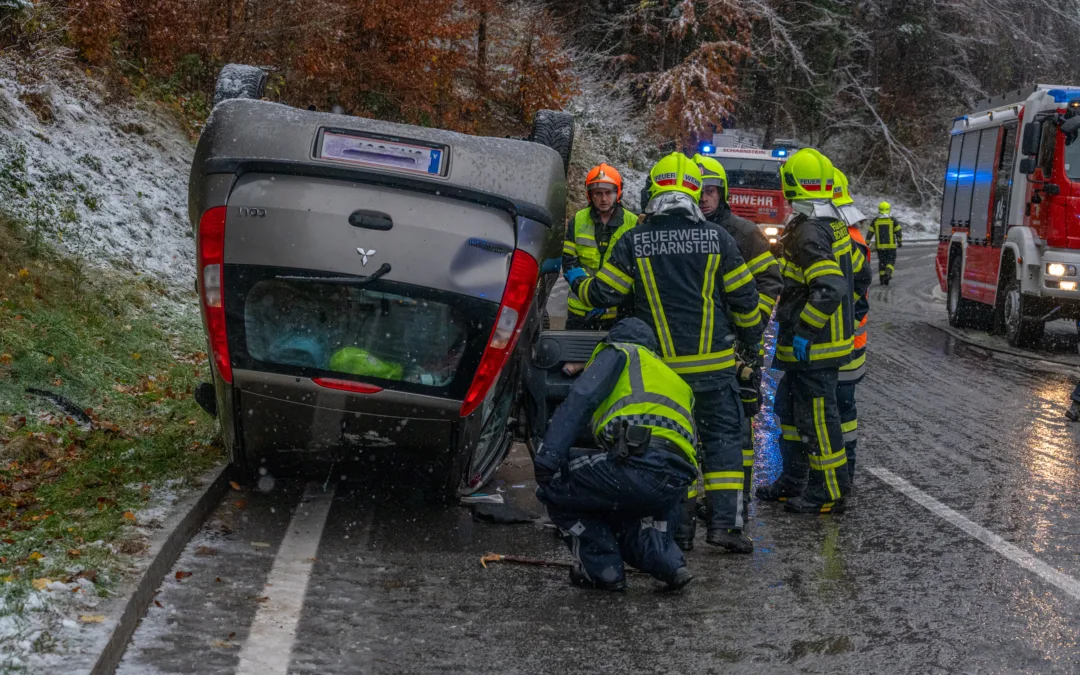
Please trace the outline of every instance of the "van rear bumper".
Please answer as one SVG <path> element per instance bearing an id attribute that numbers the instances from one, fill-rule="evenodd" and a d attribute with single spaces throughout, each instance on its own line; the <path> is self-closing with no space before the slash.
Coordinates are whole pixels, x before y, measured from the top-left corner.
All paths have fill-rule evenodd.
<path id="1" fill-rule="evenodd" d="M 437 457 L 461 450 L 454 446 L 461 402 L 427 396 L 385 390 L 374 394 L 362 394 L 326 389 L 305 378 L 238 369 L 234 374 L 234 393 L 237 403 L 229 415 L 240 419 L 222 419 L 222 423 L 238 430 L 237 437 L 248 465 L 253 466 L 278 458 L 345 459 L 368 453 L 404 453 L 411 457 Z"/>

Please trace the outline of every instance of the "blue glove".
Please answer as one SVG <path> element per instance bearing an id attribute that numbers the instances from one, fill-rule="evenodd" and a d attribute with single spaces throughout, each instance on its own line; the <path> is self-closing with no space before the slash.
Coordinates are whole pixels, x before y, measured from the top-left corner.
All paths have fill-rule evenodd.
<path id="1" fill-rule="evenodd" d="M 597 308 L 589 311 L 585 316 L 585 319 L 588 321 L 599 318 L 605 313 L 605 309 L 601 308 Z"/>
<path id="2" fill-rule="evenodd" d="M 564 277 L 568 284 L 573 287 L 576 280 L 584 278 L 588 276 L 585 270 L 579 267 L 575 267 L 564 273 Z"/>
<path id="3" fill-rule="evenodd" d="M 800 362 L 809 362 L 810 358 L 809 352 L 810 346 L 810 339 L 798 335 L 793 338 L 792 347 L 796 360 Z"/>

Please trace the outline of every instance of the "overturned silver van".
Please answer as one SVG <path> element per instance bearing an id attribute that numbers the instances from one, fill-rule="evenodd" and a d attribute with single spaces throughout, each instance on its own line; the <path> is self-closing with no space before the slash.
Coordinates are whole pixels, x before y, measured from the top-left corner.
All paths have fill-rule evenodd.
<path id="1" fill-rule="evenodd" d="M 565 220 L 566 172 L 573 132 L 572 116 L 546 111 L 538 115 L 531 141 L 491 138 L 298 109 L 260 100 L 265 77 L 255 68 L 227 65 L 216 106 L 200 137 L 189 180 L 189 214 L 197 242 L 199 295 L 214 379 L 196 392 L 204 408 L 218 416 L 230 460 L 250 478 L 312 459 L 346 460 L 375 453 L 422 468 L 433 478 L 431 491 L 446 497 L 470 492 L 488 480 L 509 450 L 524 366 L 542 322 L 543 308 L 558 274 Z"/>

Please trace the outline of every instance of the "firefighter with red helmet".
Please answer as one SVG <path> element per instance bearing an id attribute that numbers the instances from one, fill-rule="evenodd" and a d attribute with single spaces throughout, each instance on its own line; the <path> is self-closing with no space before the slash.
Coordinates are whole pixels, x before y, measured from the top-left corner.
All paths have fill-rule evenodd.
<path id="1" fill-rule="evenodd" d="M 695 396 L 694 418 L 702 448 L 705 493 L 709 514 L 706 542 L 740 554 L 753 552 L 753 543 L 745 533 L 746 517 L 743 498 L 742 429 L 744 414 L 735 374 L 737 355 L 748 361 L 758 358 L 763 327 L 756 285 L 731 236 L 720 226 L 708 222 L 698 206 L 702 185 L 701 171 L 691 159 L 677 152 L 660 159 L 650 172 L 652 190 L 644 221 L 618 240 L 595 277 L 576 269 L 565 276 L 580 299 L 595 307 L 613 307 L 632 297 L 635 316 L 646 322 L 658 336 L 661 360 L 689 384 Z M 648 396 L 663 398 L 663 392 L 648 392 Z"/>
<path id="2" fill-rule="evenodd" d="M 841 366 L 838 373 L 837 402 L 848 465 L 849 482 L 854 483 L 858 434 L 858 421 L 855 388 L 865 375 L 868 313 L 869 309 L 869 288 L 872 278 L 868 256 L 870 251 L 858 225 L 867 219 L 856 206 L 850 195 L 848 180 L 843 172 L 836 168 L 834 176 L 833 202 L 847 225 L 852 244 L 852 260 L 855 282 L 855 292 L 853 298 L 854 321 L 855 325 L 852 358 L 850 362 Z"/>
<path id="3" fill-rule="evenodd" d="M 586 178 L 586 189 L 590 206 L 577 212 L 567 230 L 563 251 L 562 269 L 564 273 L 579 267 L 588 275 L 595 275 L 600 268 L 607 252 L 623 233 L 637 223 L 638 217 L 622 206 L 623 181 L 618 171 L 607 163 L 602 163 L 588 171 Z M 570 330 L 607 330 L 616 322 L 617 308 L 594 308 L 582 301 L 571 289 L 567 304 L 568 312 L 566 328 Z"/>
<path id="4" fill-rule="evenodd" d="M 780 169 L 783 192 L 797 215 L 787 226 L 782 237 L 784 287 L 777 304 L 778 329 L 773 367 L 783 371 L 775 396 L 774 410 L 780 420 L 782 472 L 777 481 L 756 491 L 759 500 L 784 501 L 787 510 L 799 513 L 843 512 L 849 485 L 847 459 L 836 396 L 839 368 L 851 361 L 854 339 L 854 256 L 848 229 L 832 201 L 834 169 L 830 160 L 818 151 L 807 147 L 795 153 Z"/>

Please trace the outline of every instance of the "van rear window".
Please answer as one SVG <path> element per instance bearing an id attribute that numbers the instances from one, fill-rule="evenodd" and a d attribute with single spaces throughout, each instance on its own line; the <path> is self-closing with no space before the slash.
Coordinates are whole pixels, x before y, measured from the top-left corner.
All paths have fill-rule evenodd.
<path id="1" fill-rule="evenodd" d="M 725 158 L 719 157 L 718 160 L 724 168 L 728 177 L 729 188 L 737 188 L 764 190 L 781 190 L 781 185 L 779 173 L 780 162 L 775 160 Z"/>
<path id="2" fill-rule="evenodd" d="M 466 387 L 492 325 L 497 304 L 381 280 L 368 287 L 329 282 L 324 278 L 298 279 L 285 271 L 272 275 L 264 268 L 239 268 L 226 275 L 230 347 L 237 367 L 293 374 L 332 376 L 379 382 L 385 387 L 451 395 Z"/>

